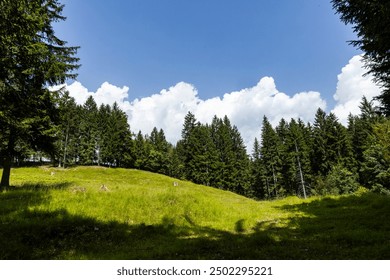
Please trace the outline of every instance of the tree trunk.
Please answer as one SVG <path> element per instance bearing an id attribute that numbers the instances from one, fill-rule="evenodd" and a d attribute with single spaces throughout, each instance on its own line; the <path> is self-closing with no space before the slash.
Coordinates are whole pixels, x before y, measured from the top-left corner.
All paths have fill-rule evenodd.
<path id="1" fill-rule="evenodd" d="M 63 165 L 63 168 L 67 167 L 66 166 L 67 149 L 68 142 L 69 132 L 69 124 L 68 122 L 66 133 L 64 147 Z"/>
<path id="2" fill-rule="evenodd" d="M 0 185 L 0 189 L 2 189 L 8 187 L 9 187 L 10 177 L 11 163 L 11 159 L 9 155 L 7 155 L 4 157 L 3 164 L 3 170 L 2 177 Z"/>
<path id="3" fill-rule="evenodd" d="M 275 195 L 277 198 L 278 193 L 277 192 L 277 184 L 276 186 L 277 182 L 277 179 L 275 173 L 273 164 L 271 164 L 273 176 L 274 186 Z"/>
<path id="4" fill-rule="evenodd" d="M 11 128 L 9 138 L 8 145 L 7 149 L 3 158 L 3 171 L 2 178 L 0 184 L 0 189 L 4 188 L 9 187 L 11 167 L 12 160 L 14 153 L 14 147 L 15 141 L 13 131 Z"/>
<path id="5" fill-rule="evenodd" d="M 307 197 L 306 195 L 305 184 L 302 170 L 299 156 L 299 152 L 298 147 L 296 142 L 295 140 L 295 145 L 297 156 L 298 166 L 300 174 L 301 184 L 303 190 L 304 198 L 305 200 Z"/>

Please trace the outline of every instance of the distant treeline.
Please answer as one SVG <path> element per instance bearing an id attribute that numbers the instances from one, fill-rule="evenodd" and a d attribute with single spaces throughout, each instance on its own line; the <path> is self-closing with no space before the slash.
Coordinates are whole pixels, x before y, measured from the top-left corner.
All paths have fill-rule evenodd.
<path id="1" fill-rule="evenodd" d="M 390 194 L 390 121 L 377 112 L 371 102 L 364 98 L 361 103 L 361 113 L 358 117 L 350 115 L 347 127 L 343 126 L 332 112 L 328 114 L 318 108 L 313 124 L 305 123 L 301 119 L 281 120 L 274 128 L 264 115 L 260 139 L 255 139 L 251 155 L 248 155 L 242 138 L 236 126 L 232 125 L 228 117 L 220 118 L 215 116 L 208 125 L 200 123 L 191 112 L 186 115 L 180 141 L 173 145 L 167 141 L 163 130 L 155 128 L 148 135 L 141 132 L 134 134 L 129 127 L 126 114 L 115 104 L 97 106 L 92 96 L 82 105 L 78 105 L 66 92 L 58 100 L 58 115 L 57 139 L 51 153 L 45 155 L 56 165 L 64 167 L 72 165 L 95 165 L 115 167 L 134 168 L 155 172 L 234 192 L 258 199 L 266 199 L 290 195 L 341 194 L 355 192 L 360 186 L 379 192 Z M 37 154 L 21 147 L 18 160 L 23 161 Z"/>

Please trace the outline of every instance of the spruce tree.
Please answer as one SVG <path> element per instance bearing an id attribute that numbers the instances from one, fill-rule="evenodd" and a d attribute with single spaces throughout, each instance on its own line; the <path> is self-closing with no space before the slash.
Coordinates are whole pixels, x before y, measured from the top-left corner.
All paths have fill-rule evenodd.
<path id="1" fill-rule="evenodd" d="M 251 183 L 250 196 L 255 198 L 262 199 L 266 198 L 267 194 L 268 194 L 266 186 L 264 183 L 264 166 L 262 161 L 260 144 L 257 138 L 255 138 L 252 152 L 251 161 L 251 174 L 252 172 Z"/>
<path id="2" fill-rule="evenodd" d="M 327 142 L 326 119 L 326 114 L 323 110 L 319 108 L 316 113 L 314 122 L 313 127 L 313 140 L 311 150 L 312 168 L 315 175 L 326 175 L 330 168 L 329 164 L 327 161 L 327 155 L 328 151 Z"/>
<path id="3" fill-rule="evenodd" d="M 382 88 L 382 92 L 377 98 L 381 103 L 381 110 L 388 116 L 390 116 L 390 29 L 390 1 L 386 0 L 332 0 L 333 7 L 340 16 L 342 21 L 346 24 L 353 24 L 353 29 L 357 34 L 358 38 L 349 42 L 354 46 L 359 47 L 364 53 L 364 58 L 365 66 L 369 69 L 368 73 L 371 73 Z"/>
<path id="4" fill-rule="evenodd" d="M 308 185 L 310 184 L 311 178 L 311 172 L 309 148 L 309 143 L 307 143 L 307 139 L 311 136 L 308 135 L 310 132 L 306 127 L 303 122 L 299 118 L 298 122 L 292 119 L 289 125 L 289 134 L 287 143 L 289 152 L 291 156 L 292 178 L 292 185 L 289 191 L 289 194 L 297 194 L 302 196 L 306 198 L 309 193 Z"/>
<path id="5" fill-rule="evenodd" d="M 373 124 L 372 128 L 372 132 L 368 137 L 366 148 L 363 153 L 363 161 L 361 165 L 361 173 L 363 184 L 367 187 L 381 193 L 390 194 L 390 120 L 386 119 Z"/>
<path id="6" fill-rule="evenodd" d="M 97 131 L 96 146 L 97 162 L 98 166 L 103 165 L 107 165 L 107 161 L 109 157 L 110 147 L 109 148 L 110 142 L 110 122 L 111 110 L 111 106 L 107 104 L 101 104 L 98 111 L 97 120 Z"/>
<path id="7" fill-rule="evenodd" d="M 192 177 L 191 173 L 193 172 L 188 169 L 189 164 L 193 159 L 194 154 L 195 154 L 192 150 L 194 146 L 194 145 L 193 141 L 197 141 L 191 135 L 195 127 L 200 125 L 196 120 L 195 115 L 190 112 L 189 111 L 185 117 L 182 132 L 182 138 L 179 144 L 180 148 L 179 151 L 181 152 L 180 156 L 182 160 L 185 167 L 184 170 L 186 179 L 187 178 L 188 179 Z"/>
<path id="8" fill-rule="evenodd" d="M 356 169 L 358 173 L 359 177 L 359 183 L 363 185 L 368 186 L 370 180 L 368 175 L 367 177 L 367 172 L 362 173 L 363 165 L 366 161 L 368 155 L 364 156 L 364 152 L 371 147 L 373 131 L 373 125 L 381 121 L 382 117 L 378 114 L 376 109 L 374 106 L 372 101 L 368 101 L 366 97 L 363 97 L 361 103 L 359 107 L 361 112 L 359 116 L 354 116 L 350 115 L 348 121 L 348 133 L 352 147 Z"/>
<path id="9" fill-rule="evenodd" d="M 148 150 L 146 146 L 147 144 L 141 131 L 139 131 L 136 136 L 134 140 L 134 158 L 135 162 L 134 164 L 135 168 L 141 169 L 145 169 L 145 163 L 147 159 L 148 155 L 147 150 Z"/>
<path id="10" fill-rule="evenodd" d="M 79 141 L 76 136 L 78 125 L 79 124 L 77 106 L 75 100 L 69 96 L 69 92 L 65 91 L 60 97 L 58 101 L 58 106 L 60 118 L 60 123 L 58 129 L 58 141 L 56 142 L 57 148 L 57 155 L 56 157 L 59 167 L 66 167 L 68 163 L 72 162 L 72 156 L 74 153 L 75 142 Z"/>
<path id="11" fill-rule="evenodd" d="M 150 171 L 154 172 L 168 175 L 170 174 L 171 158 L 171 154 L 170 152 L 171 146 L 166 140 L 164 131 L 162 129 L 158 130 L 155 126 L 150 135 L 147 139 L 150 149 L 148 149 L 148 154 L 145 163 L 145 168 Z"/>
<path id="12" fill-rule="evenodd" d="M 247 154 L 246 147 L 237 127 L 234 125 L 231 130 L 231 136 L 233 144 L 234 158 L 234 165 L 233 171 L 232 182 L 233 190 L 237 193 L 244 195 L 250 195 L 250 163 L 249 158 Z"/>
<path id="13" fill-rule="evenodd" d="M 109 125 L 107 133 L 108 137 L 108 140 L 105 144 L 106 155 L 106 159 L 107 163 L 111 166 L 120 167 L 132 167 L 134 164 L 134 157 L 132 154 L 132 147 L 133 143 L 132 141 L 130 127 L 127 121 L 127 116 L 125 112 L 121 110 L 116 102 L 112 106 L 111 113 L 108 120 Z"/>
<path id="14" fill-rule="evenodd" d="M 221 189 L 233 190 L 233 186 L 231 183 L 233 174 L 234 164 L 234 159 L 233 142 L 230 134 L 231 126 L 230 122 L 226 116 L 223 120 L 214 116 L 211 127 L 212 138 L 218 154 L 217 170 L 215 175 L 215 186 Z"/>
<path id="15" fill-rule="evenodd" d="M 296 164 L 294 155 L 295 151 L 294 141 L 291 137 L 290 128 L 288 123 L 282 118 L 279 123 L 275 130 L 277 134 L 279 142 L 275 143 L 279 146 L 277 148 L 279 152 L 281 167 L 280 174 L 281 172 L 281 179 L 280 184 L 286 194 L 292 194 L 295 192 L 296 182 Z"/>
<path id="16" fill-rule="evenodd" d="M 93 97 L 90 95 L 84 104 L 81 112 L 80 133 L 80 138 L 79 163 L 83 165 L 93 165 L 97 160 L 97 154 L 98 128 L 98 110 L 97 105 Z"/>
<path id="17" fill-rule="evenodd" d="M 261 148 L 260 150 L 264 167 L 264 182 L 267 188 L 267 198 L 278 196 L 280 195 L 281 185 L 280 186 L 281 176 L 281 166 L 280 151 L 278 150 L 280 146 L 279 139 L 275 131 L 265 115 L 263 118 L 261 138 Z"/>
<path id="18" fill-rule="evenodd" d="M 191 146 L 191 151 L 192 155 L 191 159 L 186 166 L 188 179 L 198 183 L 210 186 L 215 184 L 214 176 L 216 171 L 216 167 L 215 165 L 217 158 L 216 150 L 213 142 L 212 142 L 210 126 L 198 124 L 192 131 L 188 139 Z"/>
<path id="19" fill-rule="evenodd" d="M 66 46 L 66 42 L 56 37 L 52 23 L 66 19 L 62 15 L 63 6 L 57 0 L 0 0 L 0 7 L 0 139 L 0 154 L 3 171 L 0 187 L 9 187 L 10 171 L 13 160 L 18 154 L 17 146 L 25 146 L 35 150 L 46 151 L 53 155 L 56 130 L 55 125 L 58 121 L 58 113 L 52 93 L 48 90 L 48 86 L 64 83 L 67 78 L 73 78 L 77 76 L 72 72 L 78 67 L 75 55 L 78 48 Z"/>

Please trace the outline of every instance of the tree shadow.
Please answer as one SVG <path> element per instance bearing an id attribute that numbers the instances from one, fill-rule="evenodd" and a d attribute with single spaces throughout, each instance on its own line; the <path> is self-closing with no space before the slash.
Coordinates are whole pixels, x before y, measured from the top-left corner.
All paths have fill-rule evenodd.
<path id="1" fill-rule="evenodd" d="M 296 214 L 286 222 L 286 227 L 278 231 L 278 236 L 282 243 L 289 243 L 298 250 L 289 257 L 293 259 L 299 258 L 322 259 L 390 259 L 390 197 L 377 195 L 372 193 L 365 193 L 360 195 L 356 195 L 333 197 L 327 197 L 307 203 L 304 202 L 300 204 L 280 206 L 276 208 Z M 268 226 L 261 225 L 262 229 L 266 228 L 269 231 L 275 230 L 276 226 Z M 296 254 L 300 252 L 303 254 Z"/>
<path id="2" fill-rule="evenodd" d="M 63 182 L 59 183 L 26 183 L 19 186 L 13 186 L 8 188 L 2 192 L 0 192 L 0 226 L 2 225 L 1 221 L 6 218 L 6 215 L 12 212 L 22 211 L 29 208 L 31 206 L 38 205 L 44 201 L 42 200 L 48 199 L 47 195 L 50 190 L 60 190 L 69 188 L 72 184 L 69 182 Z M 1 231 L 0 236 L 1 238 Z"/>
<path id="3" fill-rule="evenodd" d="M 25 186 L 22 190 L 10 191 L 0 195 L 0 259 L 386 259 L 390 258 L 390 223 L 388 217 L 390 209 L 390 199 L 366 196 L 354 197 L 331 198 L 290 206 L 277 207 L 281 211 L 287 211 L 294 214 L 292 219 L 259 221 L 249 232 L 245 230 L 243 218 L 235 222 L 235 232 L 225 231 L 197 225 L 191 217 L 184 217 L 188 225 L 176 225 L 173 219 L 165 216 L 160 223 L 151 225 L 141 224 L 134 225 L 116 222 L 104 222 L 94 218 L 71 214 L 65 209 L 53 211 L 32 210 L 34 205 L 39 205 L 43 199 L 48 199 L 44 192 L 38 191 L 32 186 Z M 53 185 L 46 188 L 65 188 L 69 185 Z"/>
<path id="4" fill-rule="evenodd" d="M 73 184 L 70 182 L 66 182 L 50 183 L 42 182 L 39 182 L 35 183 L 25 183 L 20 186 L 13 188 L 22 191 L 43 191 L 58 190 L 62 190 L 67 189 Z"/>

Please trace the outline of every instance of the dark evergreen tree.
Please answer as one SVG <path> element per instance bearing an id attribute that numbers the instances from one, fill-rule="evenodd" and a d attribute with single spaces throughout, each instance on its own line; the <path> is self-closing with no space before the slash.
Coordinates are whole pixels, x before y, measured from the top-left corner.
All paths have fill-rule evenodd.
<path id="1" fill-rule="evenodd" d="M 168 175 L 170 174 L 171 160 L 171 156 L 170 149 L 172 148 L 170 144 L 166 140 L 164 131 L 162 129 L 158 130 L 155 126 L 151 133 L 150 137 L 146 138 L 149 146 L 148 153 L 145 163 L 145 169 L 154 172 Z"/>
<path id="2" fill-rule="evenodd" d="M 185 177 L 187 178 L 191 178 L 190 170 L 187 168 L 189 164 L 192 160 L 194 155 L 194 153 L 192 150 L 193 146 L 194 148 L 194 143 L 191 142 L 194 141 L 194 137 L 190 138 L 191 135 L 195 127 L 199 125 L 196 120 L 195 115 L 190 112 L 189 111 L 185 117 L 182 132 L 182 138 L 179 144 L 180 148 L 179 151 L 181 152 L 180 157 L 185 167 L 184 169 Z"/>
<path id="3" fill-rule="evenodd" d="M 108 138 L 105 144 L 105 149 L 106 151 L 104 161 L 111 166 L 120 167 L 130 167 L 134 166 L 134 157 L 132 153 L 132 146 L 133 144 L 129 125 L 127 121 L 127 115 L 121 110 L 116 102 L 112 106 L 110 117 L 109 115 L 108 124 L 109 124 L 107 132 Z"/>
<path id="4" fill-rule="evenodd" d="M 218 155 L 217 169 L 215 175 L 215 186 L 219 188 L 233 191 L 232 179 L 235 164 L 234 159 L 234 144 L 231 135 L 231 126 L 230 121 L 226 116 L 223 120 L 218 118 L 215 116 L 212 121 L 211 128 L 212 138 L 217 151 Z"/>
<path id="5" fill-rule="evenodd" d="M 148 150 L 146 146 L 147 144 L 141 131 L 139 131 L 134 140 L 134 156 L 135 162 L 134 164 L 135 168 L 141 169 L 145 169 L 145 163 L 147 159 L 148 155 Z"/>
<path id="6" fill-rule="evenodd" d="M 270 196 L 268 192 L 266 184 L 264 183 L 266 178 L 264 166 L 261 155 L 261 147 L 259 142 L 257 138 L 255 138 L 253 148 L 251 160 L 251 171 L 252 175 L 251 180 L 251 187 L 248 193 L 249 196 L 259 199 L 264 199 Z"/>
<path id="7" fill-rule="evenodd" d="M 321 109 L 318 109 L 315 118 L 313 132 L 314 139 L 312 149 L 312 157 L 313 171 L 317 174 L 324 176 L 330 171 L 333 164 L 342 163 L 346 166 L 353 166 L 352 145 L 351 147 L 350 139 L 347 134 L 347 129 L 339 123 L 336 116 L 332 113 L 327 116 L 325 112 Z"/>
<path id="8" fill-rule="evenodd" d="M 289 124 L 282 118 L 275 130 L 279 139 L 280 140 L 274 144 L 278 145 L 277 149 L 279 152 L 281 167 L 280 171 L 281 175 L 280 184 L 282 187 L 282 192 L 288 194 L 292 194 L 296 192 L 296 173 L 297 173 L 295 157 L 295 152 L 294 139 L 291 139 L 292 137 L 290 130 Z"/>
<path id="9" fill-rule="evenodd" d="M 381 102 L 383 111 L 388 117 L 390 114 L 390 28 L 390 1 L 386 0 L 332 0 L 333 7 L 340 15 L 342 21 L 346 24 L 352 24 L 355 31 L 359 39 L 350 41 L 353 46 L 358 47 L 364 52 L 365 65 L 374 76 L 376 81 L 382 86 L 383 90 L 381 94 L 378 98 Z"/>
<path id="10" fill-rule="evenodd" d="M 388 119 L 373 124 L 373 132 L 369 136 L 369 143 L 366 147 L 366 149 L 363 153 L 363 161 L 361 165 L 361 172 L 365 186 L 375 191 L 387 194 L 390 194 L 390 120 Z"/>
<path id="11" fill-rule="evenodd" d="M 217 158 L 216 150 L 211 138 L 211 131 L 208 125 L 202 125 L 198 124 L 192 131 L 188 138 L 188 142 L 191 146 L 191 150 L 192 156 L 189 162 L 185 166 L 186 170 L 187 178 L 188 179 L 197 183 L 208 185 L 215 185 L 214 176 L 216 171 L 216 167 L 215 165 Z"/>
<path id="12" fill-rule="evenodd" d="M 184 174 L 184 165 L 180 157 L 180 152 L 178 152 L 178 148 L 171 145 L 169 150 L 168 153 L 169 162 L 168 171 L 167 175 L 176 178 L 181 179 L 185 179 Z"/>
<path id="13" fill-rule="evenodd" d="M 317 112 L 314 124 L 313 133 L 314 139 L 312 148 L 312 163 L 314 174 L 318 175 L 316 179 L 316 192 L 321 193 L 326 193 L 335 187 L 328 184 L 327 176 L 334 176 L 335 172 L 334 167 L 337 166 L 340 172 L 345 169 L 346 173 L 354 171 L 356 174 L 356 164 L 353 153 L 351 138 L 348 134 L 348 130 L 339 123 L 335 115 L 331 112 L 328 116 L 320 108 Z"/>
<path id="14" fill-rule="evenodd" d="M 66 78 L 73 78 L 77 76 L 71 72 L 78 68 L 76 55 L 77 47 L 66 47 L 66 42 L 56 37 L 53 27 L 53 22 L 66 19 L 62 15 L 63 6 L 55 0 L 0 0 L 0 119 L 0 154 L 3 171 L 0 187 L 9 187 L 10 171 L 13 160 L 19 154 L 18 147 L 26 147 L 36 150 L 46 151 L 50 154 L 54 154 L 55 135 L 57 131 L 55 125 L 58 120 L 58 116 L 53 95 L 46 86 L 64 83 Z"/>
<path id="15" fill-rule="evenodd" d="M 330 113 L 327 118 L 327 126 L 328 134 L 327 132 L 328 137 L 327 141 L 328 149 L 328 157 L 330 162 L 335 164 L 340 163 L 347 168 L 353 168 L 354 165 L 352 151 L 352 146 L 350 142 L 350 138 L 348 137 L 347 130 L 343 125 L 339 123 L 337 117 L 332 113 Z"/>
<path id="16" fill-rule="evenodd" d="M 184 122 L 184 123 L 181 135 L 182 137 L 183 142 L 184 146 L 190 136 L 191 133 L 193 129 L 197 126 L 197 122 L 194 114 L 190 112 L 189 111 L 185 117 Z"/>
<path id="17" fill-rule="evenodd" d="M 310 152 L 309 143 L 307 142 L 310 137 L 310 131 L 299 118 L 298 122 L 292 119 L 289 125 L 289 130 L 288 139 L 286 142 L 287 149 L 290 155 L 289 159 L 291 164 L 290 172 L 291 176 L 291 187 L 287 189 L 289 194 L 297 194 L 306 198 L 309 193 L 309 185 L 311 181 L 312 176 L 311 171 L 310 156 Z"/>
<path id="18" fill-rule="evenodd" d="M 378 114 L 376 109 L 374 106 L 372 101 L 368 101 L 364 96 L 360 105 L 361 114 L 358 116 L 354 116 L 350 115 L 348 121 L 348 133 L 351 140 L 352 149 L 354 156 L 355 168 L 358 173 L 359 177 L 359 183 L 363 185 L 368 186 L 370 180 L 367 172 L 362 173 L 363 163 L 364 165 L 368 156 L 364 156 L 364 152 L 371 147 L 372 142 L 373 138 L 373 125 L 383 120 L 383 118 Z"/>
<path id="19" fill-rule="evenodd" d="M 83 165 L 93 165 L 97 160 L 97 153 L 98 131 L 98 110 L 97 105 L 93 97 L 89 96 L 83 106 L 81 113 L 80 131 L 79 148 L 79 163 Z"/>
<path id="20" fill-rule="evenodd" d="M 313 127 L 313 140 L 311 149 L 312 169 L 315 175 L 326 175 L 330 169 L 330 165 L 327 160 L 327 141 L 326 118 L 326 114 L 323 110 L 319 108 L 316 113 L 314 122 Z"/>
<path id="21" fill-rule="evenodd" d="M 231 125 L 230 121 L 226 116 L 222 119 L 214 117 L 211 125 L 203 125 L 196 121 L 195 117 L 192 113 L 188 113 L 185 119 L 182 134 L 182 138 L 177 144 L 176 149 L 178 162 L 182 162 L 184 169 L 185 178 L 192 181 L 244 194 L 249 193 L 250 179 L 250 166 L 249 161 L 243 141 L 238 131 L 237 127 Z"/>
<path id="22" fill-rule="evenodd" d="M 185 156 L 186 154 L 183 143 L 182 139 L 176 143 L 176 145 L 173 150 L 173 159 L 172 163 L 174 164 L 174 169 L 170 170 L 175 174 L 174 177 L 184 179 L 186 178 L 185 163 Z"/>
<path id="23" fill-rule="evenodd" d="M 60 117 L 60 121 L 58 133 L 57 149 L 56 158 L 59 167 L 66 167 L 70 163 L 72 163 L 73 156 L 75 152 L 75 144 L 78 140 L 76 136 L 78 129 L 79 120 L 78 115 L 78 109 L 76 104 L 74 98 L 69 96 L 69 92 L 65 91 L 60 97 L 58 101 L 58 105 Z"/>
<path id="24" fill-rule="evenodd" d="M 110 146 L 110 118 L 112 114 L 112 110 L 110 105 L 106 104 L 107 105 L 101 104 L 98 111 L 97 120 L 97 130 L 96 145 L 97 163 L 99 166 L 109 164 L 105 161 L 109 158 L 110 149 L 109 144 Z"/>
<path id="25" fill-rule="evenodd" d="M 237 127 L 233 125 L 231 132 L 231 137 L 233 142 L 234 162 L 233 175 L 231 180 L 232 188 L 233 186 L 233 191 L 242 195 L 250 195 L 251 190 L 250 189 L 250 180 L 251 176 L 250 171 L 250 163 L 249 158 L 247 154 L 246 147 Z"/>
<path id="26" fill-rule="evenodd" d="M 166 139 L 164 131 L 161 129 L 159 130 L 155 127 L 154 127 L 150 135 L 149 139 L 152 145 L 154 150 L 159 151 L 163 153 L 167 153 L 169 149 L 169 145 L 170 146 Z"/>
<path id="27" fill-rule="evenodd" d="M 277 134 L 268 120 L 268 118 L 264 115 L 262 126 L 261 143 L 261 147 L 260 151 L 262 156 L 262 160 L 264 167 L 264 179 L 267 190 L 267 198 L 273 197 L 277 196 L 282 195 L 283 190 L 281 184 L 281 165 L 280 152 L 278 149 L 280 146 L 279 139 Z"/>

